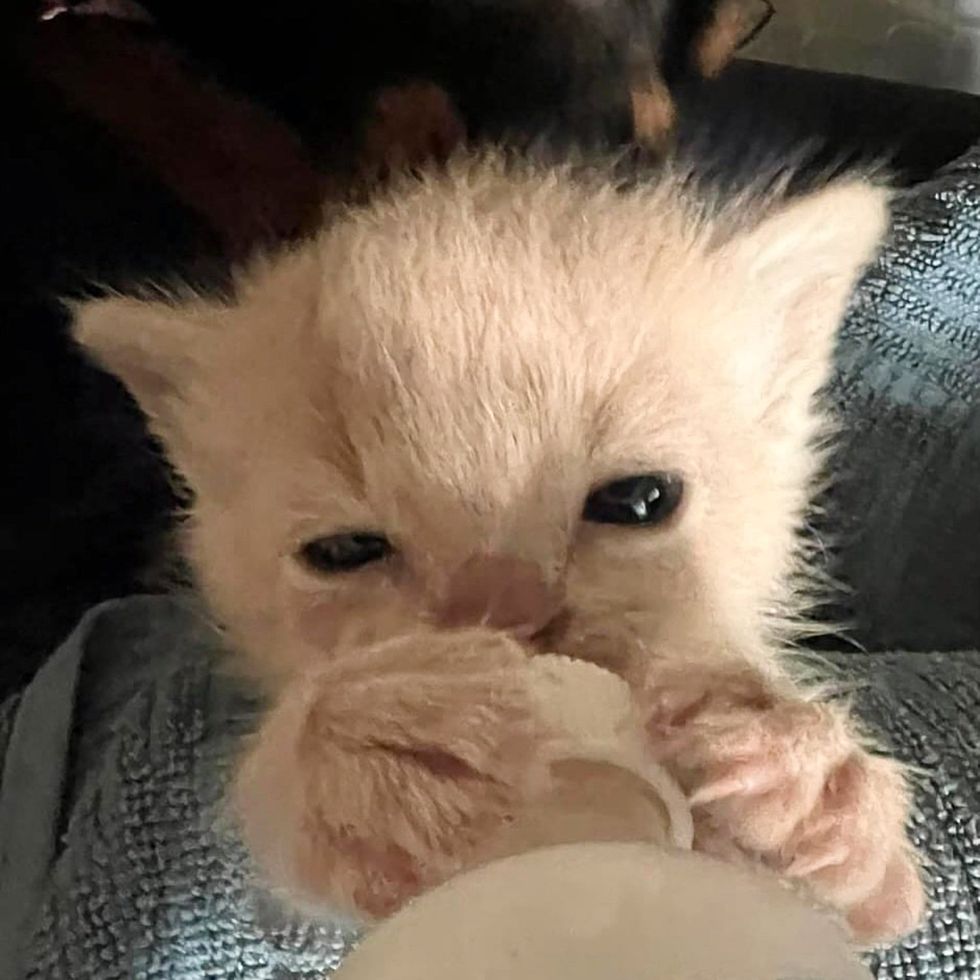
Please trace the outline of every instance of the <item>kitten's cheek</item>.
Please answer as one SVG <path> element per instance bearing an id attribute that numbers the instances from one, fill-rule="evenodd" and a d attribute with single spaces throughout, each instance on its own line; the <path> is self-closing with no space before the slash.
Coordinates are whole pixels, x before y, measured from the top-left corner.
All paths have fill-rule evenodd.
<path id="1" fill-rule="evenodd" d="M 305 600 L 301 602 L 293 618 L 296 633 L 305 645 L 316 651 L 328 651 L 336 646 L 339 636 L 343 605 L 334 597 L 327 599 Z"/>
<path id="2" fill-rule="evenodd" d="M 364 581 L 365 595 L 353 595 L 346 590 L 333 595 L 303 596 L 297 599 L 293 617 L 294 633 L 312 657 L 331 653 L 341 647 L 354 648 L 375 643 L 403 633 L 419 623 L 419 611 L 396 590 L 386 588 L 378 582 L 370 583 Z"/>

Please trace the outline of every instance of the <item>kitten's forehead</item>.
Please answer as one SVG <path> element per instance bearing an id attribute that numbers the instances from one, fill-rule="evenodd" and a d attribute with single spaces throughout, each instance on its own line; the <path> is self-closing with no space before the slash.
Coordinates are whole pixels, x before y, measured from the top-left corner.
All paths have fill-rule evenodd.
<path id="1" fill-rule="evenodd" d="M 386 380 L 385 392 L 395 403 L 457 390 L 468 393 L 477 413 L 483 400 L 534 399 L 541 410 L 551 402 L 603 402 L 620 376 L 646 352 L 660 311 L 673 304 L 704 255 L 678 197 L 659 187 L 639 203 L 602 186 L 591 187 L 538 172 L 511 173 L 485 168 L 434 179 L 350 214 L 330 227 L 319 243 L 325 279 L 319 327 L 347 374 Z"/>
<path id="2" fill-rule="evenodd" d="M 224 336 L 235 364 L 223 359 L 215 402 L 246 414 L 235 425 L 249 439 L 296 458 L 292 470 L 306 473 L 313 455 L 341 472 L 354 495 L 373 497 L 411 486 L 415 497 L 497 513 L 578 512 L 582 493 L 597 480 L 658 463 L 682 466 L 678 444 L 690 455 L 692 396 L 686 393 L 689 345 L 676 345 L 671 335 L 684 329 L 673 309 L 696 310 L 682 289 L 704 275 L 705 254 L 675 196 L 655 187 L 640 200 L 542 173 L 508 174 L 484 167 L 471 173 L 448 174 L 341 216 L 324 230 L 314 245 L 249 280 L 239 308 L 240 326 Z M 411 501 L 371 500 L 374 510 L 401 513 Z"/>
<path id="3" fill-rule="evenodd" d="M 861 187 L 842 185 L 740 230 L 706 218 L 680 185 L 667 179 L 621 192 L 604 183 L 548 169 L 515 169 L 480 160 L 411 184 L 336 217 L 312 243 L 244 280 L 239 303 L 227 312 L 234 325 L 213 332 L 193 365 L 189 403 L 202 390 L 213 404 L 195 415 L 232 417 L 222 441 L 264 433 L 268 446 L 343 452 L 351 462 L 403 469 L 392 482 L 404 482 L 414 473 L 442 474 L 454 488 L 495 481 L 519 497 L 545 473 L 592 469 L 592 475 L 660 460 L 663 447 L 692 446 L 691 433 L 716 457 L 732 442 L 732 426 L 752 425 L 783 397 L 774 384 L 787 357 L 819 381 L 826 373 L 828 341 L 849 283 L 881 223 L 881 201 Z M 843 204 L 868 211 L 867 232 L 849 253 L 840 253 L 842 221 L 830 222 Z M 590 465 L 597 446 L 605 455 L 600 465 Z"/>

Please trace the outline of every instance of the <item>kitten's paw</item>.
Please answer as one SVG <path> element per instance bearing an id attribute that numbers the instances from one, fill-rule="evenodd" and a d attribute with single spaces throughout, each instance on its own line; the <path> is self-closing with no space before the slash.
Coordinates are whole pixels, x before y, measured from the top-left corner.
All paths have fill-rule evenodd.
<path id="1" fill-rule="evenodd" d="M 844 913 L 856 938 L 869 943 L 893 939 L 914 929 L 924 913 L 924 896 L 917 863 L 904 831 L 910 800 L 900 765 L 864 751 L 852 732 L 845 712 L 837 706 L 776 693 L 763 678 L 751 670 L 665 665 L 654 670 L 647 688 L 648 728 L 656 755 L 671 767 L 689 795 L 696 818 L 696 847 L 726 858 L 747 857 L 760 860 L 783 875 L 805 881 L 817 898 Z"/>
<path id="2" fill-rule="evenodd" d="M 246 842 L 274 883 L 286 888 L 300 901 L 341 905 L 373 918 L 389 914 L 413 896 L 461 870 L 476 847 L 512 815 L 545 776 L 539 750 L 546 741 L 527 690 L 526 651 L 503 634 L 468 630 L 406 638 L 351 653 L 295 679 L 266 718 L 237 776 L 236 799 Z"/>

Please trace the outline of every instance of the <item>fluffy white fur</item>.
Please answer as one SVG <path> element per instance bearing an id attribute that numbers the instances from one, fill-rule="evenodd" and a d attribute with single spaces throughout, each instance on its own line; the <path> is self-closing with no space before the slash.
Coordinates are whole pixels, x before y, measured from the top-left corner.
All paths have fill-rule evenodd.
<path id="1" fill-rule="evenodd" d="M 903 832 L 907 794 L 900 770 L 862 749 L 842 707 L 814 702 L 785 675 L 778 656 L 802 600 L 797 532 L 819 461 L 814 448 L 824 421 L 813 400 L 828 375 L 836 329 L 852 287 L 886 228 L 886 194 L 855 177 L 791 202 L 769 195 L 710 210 L 677 178 L 618 191 L 602 176 L 487 159 L 461 161 L 332 217 L 314 240 L 242 273 L 234 301 L 106 299 L 78 309 L 79 341 L 129 385 L 196 495 L 185 533 L 188 552 L 213 611 L 278 700 L 243 769 L 239 797 L 249 841 L 277 881 L 305 899 L 343 902 L 379 915 L 461 867 L 485 829 L 506 818 L 533 779 L 537 733 L 520 666 L 542 647 L 599 662 L 628 678 L 650 713 L 651 750 L 670 762 L 697 804 L 700 846 L 764 862 L 808 881 L 819 897 L 846 912 L 857 935 L 874 940 L 907 931 L 922 914 L 922 886 Z M 665 526 L 646 530 L 584 524 L 580 514 L 590 487 L 650 469 L 681 473 L 687 486 L 682 507 Z M 355 528 L 386 533 L 398 551 L 384 563 L 328 578 L 308 571 L 295 555 L 308 538 Z"/>

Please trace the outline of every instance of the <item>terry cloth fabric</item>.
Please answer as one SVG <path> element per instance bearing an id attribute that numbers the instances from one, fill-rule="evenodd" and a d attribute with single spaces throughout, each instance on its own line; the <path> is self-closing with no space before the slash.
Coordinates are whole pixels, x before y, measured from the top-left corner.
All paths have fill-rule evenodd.
<path id="1" fill-rule="evenodd" d="M 841 450 L 835 459 L 836 487 L 827 502 L 826 541 L 840 557 L 835 570 L 854 590 L 846 613 L 854 618 L 857 638 L 871 649 L 971 649 L 980 646 L 980 265 L 980 148 L 975 148 L 928 181 L 902 193 L 895 202 L 891 239 L 858 288 L 839 343 L 837 373 L 829 393 L 841 419 Z"/>
<path id="2" fill-rule="evenodd" d="M 286 916 L 258 889 L 223 808 L 222 793 L 241 736 L 250 726 L 256 706 L 218 667 L 219 637 L 189 604 L 161 597 L 137 597 L 96 607 L 18 698 L 5 706 L 0 723 L 2 774 L 0 785 L 0 979 L 59 978 L 66 980 L 226 980 L 314 980 L 338 960 L 353 934 L 336 927 L 300 923 Z"/>

